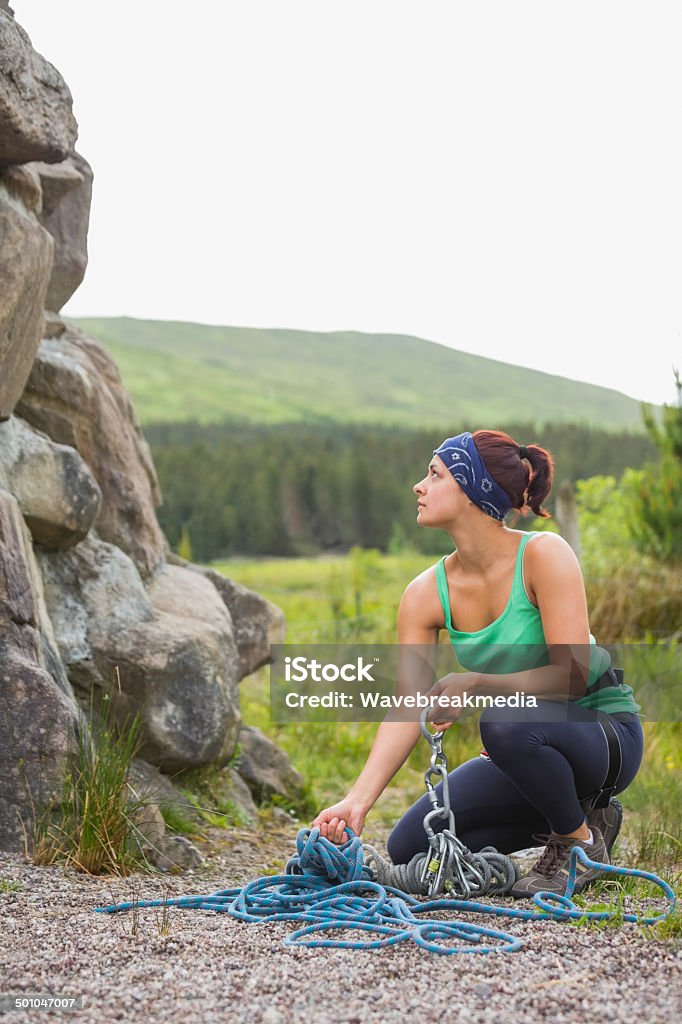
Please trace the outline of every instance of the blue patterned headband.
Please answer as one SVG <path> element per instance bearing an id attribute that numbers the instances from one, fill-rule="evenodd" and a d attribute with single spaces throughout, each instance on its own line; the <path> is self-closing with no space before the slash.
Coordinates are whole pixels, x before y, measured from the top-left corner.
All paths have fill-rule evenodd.
<path id="1" fill-rule="evenodd" d="M 447 439 L 433 453 L 441 458 L 455 480 L 473 503 L 494 519 L 502 520 L 513 507 L 506 492 L 496 484 L 488 472 L 475 444 L 473 437 L 468 431 Z"/>

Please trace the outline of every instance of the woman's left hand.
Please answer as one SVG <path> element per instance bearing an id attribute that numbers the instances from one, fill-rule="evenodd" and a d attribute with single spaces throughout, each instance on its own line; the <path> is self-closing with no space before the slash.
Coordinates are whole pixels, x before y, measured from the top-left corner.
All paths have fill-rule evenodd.
<path id="1" fill-rule="evenodd" d="M 476 690 L 475 682 L 476 678 L 475 673 L 466 672 L 464 673 L 451 673 L 436 682 L 426 695 L 428 698 L 437 697 L 443 697 L 446 701 L 445 705 L 441 706 L 435 701 L 427 715 L 427 719 L 437 731 L 444 731 L 460 718 L 465 705 L 465 697 L 475 698 Z M 460 698 L 450 707 L 450 701 L 455 697 Z"/>

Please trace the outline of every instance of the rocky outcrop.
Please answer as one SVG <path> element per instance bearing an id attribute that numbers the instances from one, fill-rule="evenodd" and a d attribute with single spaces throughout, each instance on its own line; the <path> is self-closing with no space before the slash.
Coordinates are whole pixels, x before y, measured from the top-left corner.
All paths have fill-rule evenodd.
<path id="1" fill-rule="evenodd" d="M 199 830 L 206 821 L 193 803 L 187 798 L 168 776 L 162 773 L 158 768 L 139 758 L 133 758 L 128 772 L 127 783 L 133 799 L 139 802 L 156 806 L 160 812 L 169 809 Z"/>
<path id="2" fill-rule="evenodd" d="M 203 861 L 202 855 L 193 843 L 185 836 L 167 833 L 165 815 L 172 821 L 182 821 L 199 832 L 205 820 L 191 802 L 157 768 L 138 758 L 132 758 L 126 781 L 131 801 L 131 814 L 134 824 L 132 843 L 148 862 L 162 871 L 172 872 L 197 865 Z"/>
<path id="3" fill-rule="evenodd" d="M 72 753 L 104 746 L 111 725 L 126 738 L 132 716 L 140 714 L 142 744 L 127 780 L 138 806 L 137 834 L 150 860 L 166 871 L 198 863 L 202 857 L 187 838 L 168 833 L 163 812 L 171 820 L 180 803 L 183 817 L 194 822 L 192 806 L 166 776 L 207 765 L 219 792 L 206 803 L 237 820 L 255 817 L 254 791 L 262 797 L 299 785 L 284 755 L 262 737 L 245 759 L 251 790 L 233 764 L 241 724 L 237 681 L 269 659 L 269 645 L 283 639 L 282 612 L 249 590 L 197 566 L 168 564 L 169 548 L 154 514 L 161 497 L 150 452 L 116 366 L 104 348 L 58 314 L 80 283 L 87 265 L 87 236 L 93 175 L 88 163 L 73 149 L 77 134 L 69 92 L 57 71 L 35 51 L 4 0 L 0 0 L 0 525 L 0 849 L 31 848 L 32 815 L 57 812 L 64 772 Z"/>
<path id="4" fill-rule="evenodd" d="M 24 388 L 41 338 L 43 319 L 43 308 L 52 266 L 53 243 L 51 235 L 40 225 L 36 211 L 40 208 L 40 186 L 37 177 L 26 169 L 12 168 L 0 172 L 0 237 L 2 248 L 2 284 L 0 294 L 0 421 L 10 416 Z"/>
<path id="5" fill-rule="evenodd" d="M 235 638 L 239 654 L 239 679 L 249 675 L 270 661 L 270 644 L 284 644 L 285 634 L 285 618 L 281 609 L 257 593 L 212 569 L 196 565 L 181 558 L 173 553 L 169 553 L 168 561 L 203 575 L 215 586 L 231 616 L 234 626 Z"/>
<path id="6" fill-rule="evenodd" d="M 213 782 L 212 794 L 218 808 L 218 813 L 224 813 L 231 817 L 237 817 L 241 823 L 254 823 L 257 818 L 257 807 L 247 784 L 235 769 L 229 766 L 220 773 L 220 777 Z"/>
<path id="7" fill-rule="evenodd" d="M 94 522 L 100 506 L 101 491 L 85 462 L 72 447 L 57 444 L 44 434 L 31 428 L 17 417 L 0 424 L 0 484 L 15 496 L 35 542 L 51 548 L 69 547 L 86 537 Z"/>
<path id="8" fill-rule="evenodd" d="M 13 850 L 30 849 L 34 809 L 52 805 L 61 793 L 62 774 L 79 731 L 86 726 L 65 680 L 59 678 L 56 652 L 49 647 L 53 642 L 39 587 L 39 575 L 35 566 L 30 538 L 16 500 L 5 491 L 0 491 L 0 780 L 0 848 Z"/>
<path id="9" fill-rule="evenodd" d="M 148 578 L 162 565 L 168 546 L 156 518 L 155 509 L 162 499 L 150 452 L 115 363 L 100 344 L 87 337 L 72 324 L 63 321 L 61 333 L 41 343 L 17 411 L 20 416 L 58 442 L 75 448 L 90 468 L 102 492 L 102 504 L 95 524 L 100 538 L 121 548 L 135 563 L 143 577 Z M 56 333 L 60 325 L 51 318 L 51 333 Z"/>
<path id="10" fill-rule="evenodd" d="M 37 163 L 32 165 L 39 177 L 42 191 L 42 210 L 40 220 L 53 239 L 55 244 L 53 263 L 45 304 L 48 310 L 58 312 L 73 294 L 83 280 L 87 264 L 87 241 L 93 177 L 92 169 L 83 157 L 74 152 L 64 161 L 58 164 Z"/>
<path id="11" fill-rule="evenodd" d="M 121 550 L 96 538 L 93 531 L 85 541 L 67 552 L 40 552 L 39 560 L 45 582 L 46 601 L 61 654 L 73 684 L 83 693 L 95 692 L 110 694 L 113 719 L 122 726 L 139 710 L 142 717 L 142 742 L 139 757 L 169 772 L 210 763 L 225 764 L 234 750 L 241 719 L 237 690 L 237 657 L 231 620 L 214 587 L 197 575 L 169 565 L 146 590 L 133 563 Z"/>
<path id="12" fill-rule="evenodd" d="M 239 735 L 239 752 L 235 765 L 236 769 L 249 787 L 254 798 L 258 802 L 277 796 L 297 804 L 304 800 L 304 779 L 291 764 L 287 756 L 255 726 L 242 725 Z"/>
<path id="13" fill-rule="evenodd" d="M 0 9 L 0 50 L 2 57 L 0 80 L 0 165 L 23 164 L 33 161 L 55 162 L 65 159 L 77 140 L 77 124 L 72 111 L 72 96 L 61 75 L 52 65 L 33 49 L 29 36 L 6 9 Z"/>

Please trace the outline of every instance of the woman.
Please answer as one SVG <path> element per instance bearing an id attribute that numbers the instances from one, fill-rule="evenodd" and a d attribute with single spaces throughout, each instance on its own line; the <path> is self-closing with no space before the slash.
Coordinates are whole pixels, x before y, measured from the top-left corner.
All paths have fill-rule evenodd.
<path id="1" fill-rule="evenodd" d="M 611 667 L 609 653 L 596 645 L 590 631 L 581 568 L 571 548 L 558 534 L 510 530 L 503 521 L 512 508 L 547 518 L 542 504 L 551 490 L 554 463 L 549 452 L 535 444 L 524 448 L 503 432 L 483 430 L 446 439 L 434 452 L 426 477 L 413 487 L 418 503 L 418 524 L 447 530 L 456 550 L 414 579 L 405 589 L 398 612 L 398 643 L 436 649 L 440 629 L 447 629 L 461 666 L 469 671 L 446 675 L 429 691 L 433 696 L 503 695 L 515 690 L 534 697 L 537 706 L 484 710 L 479 723 L 485 751 L 450 772 L 448 782 L 458 837 L 474 852 L 489 844 L 506 853 L 541 843 L 546 848 L 531 870 L 511 890 L 515 897 L 530 897 L 539 890 L 565 892 L 569 850 L 577 844 L 596 862 L 607 863 L 623 812 L 613 798 L 605 808 L 584 811 L 588 798 L 603 786 L 609 769 L 609 746 L 596 710 L 607 715 L 619 738 L 622 761 L 614 792 L 622 792 L 634 779 L 642 759 L 643 735 L 631 687 L 620 684 Z M 313 822 L 332 843 L 346 842 L 345 825 L 360 835 L 368 812 L 420 738 L 419 722 L 383 721 L 361 774 L 343 800 L 320 812 Z M 393 829 L 386 845 L 393 863 L 405 863 L 428 846 L 422 820 L 431 806 L 426 794 L 409 809 Z M 429 714 L 436 729 L 447 729 L 459 714 L 457 708 L 435 708 Z M 575 884 L 578 892 L 599 873 L 585 868 Z M 442 782 L 435 788 L 442 803 Z"/>

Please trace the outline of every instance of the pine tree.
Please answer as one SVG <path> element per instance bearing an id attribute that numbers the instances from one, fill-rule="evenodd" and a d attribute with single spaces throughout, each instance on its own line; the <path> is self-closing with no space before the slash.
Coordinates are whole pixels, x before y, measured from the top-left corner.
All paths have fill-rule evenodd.
<path id="1" fill-rule="evenodd" d="M 664 405 L 661 424 L 656 421 L 648 404 L 641 403 L 643 420 L 648 433 L 660 453 L 660 462 L 656 464 L 648 463 L 637 473 L 626 474 L 632 499 L 632 509 L 630 528 L 633 539 L 640 551 L 666 561 L 682 561 L 682 384 L 679 371 L 674 370 L 678 402 L 674 405 Z"/>

